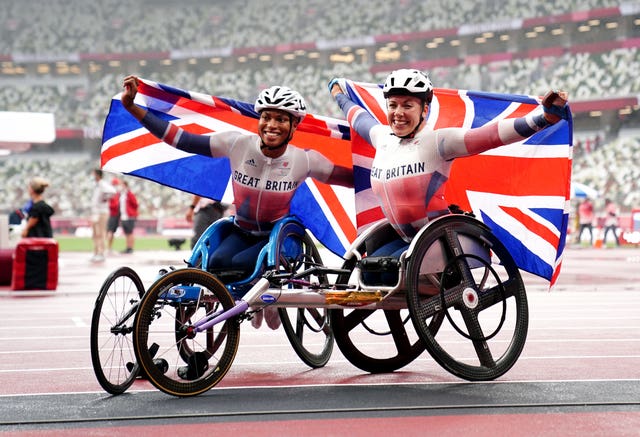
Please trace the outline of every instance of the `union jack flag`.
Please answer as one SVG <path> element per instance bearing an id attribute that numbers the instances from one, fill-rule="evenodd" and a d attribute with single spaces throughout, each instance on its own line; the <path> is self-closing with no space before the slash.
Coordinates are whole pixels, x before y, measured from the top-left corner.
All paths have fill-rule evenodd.
<path id="1" fill-rule="evenodd" d="M 228 158 L 214 158 L 191 154 L 175 149 L 156 138 L 122 107 L 119 94 L 113 97 L 103 130 L 101 162 L 103 170 L 136 176 L 187 192 L 226 202 L 232 202 L 230 178 L 231 174 Z M 258 115 L 250 103 L 183 90 L 147 80 L 141 80 L 135 103 L 192 133 L 207 134 L 228 130 L 256 133 Z M 297 216 L 319 241 L 335 254 L 342 256 L 356 236 L 356 231 L 353 221 L 353 190 L 326 185 L 309 178 L 297 191 L 291 203 L 291 213 Z M 316 149 L 340 166 L 351 167 L 351 151 L 348 133 L 349 128 L 345 121 L 308 115 L 299 126 L 290 144 L 305 149 Z"/>
<path id="2" fill-rule="evenodd" d="M 520 268 L 547 279 L 553 286 L 560 271 L 569 218 L 570 183 L 572 158 L 572 121 L 569 117 L 523 141 L 491 150 L 475 156 L 455 159 L 445 195 L 448 202 L 459 206 L 464 210 L 471 211 L 488 226 L 507 248 Z M 472 128 L 505 118 L 521 117 L 539 108 L 540 98 L 532 96 L 499 94 L 435 88 L 426 123 L 429 129 L 456 127 Z M 357 225 L 359 232 L 384 216 L 372 193 L 369 177 L 375 150 L 353 131 L 353 159 L 356 199 Z M 364 108 L 382 123 L 387 124 L 384 99 L 379 85 L 348 81 L 348 95 L 353 102 Z"/>
<path id="3" fill-rule="evenodd" d="M 498 148 L 476 156 L 456 159 L 447 186 L 446 196 L 449 202 L 471 212 L 489 226 L 507 247 L 520 268 L 555 283 L 560 269 L 568 225 L 572 144 L 571 117 L 521 142 Z M 356 235 L 384 216 L 371 191 L 369 175 L 375 150 L 350 129 L 345 120 L 309 114 L 299 126 L 291 142 L 295 146 L 319 151 L 339 165 L 353 166 L 355 191 L 327 185 L 309 179 L 294 195 L 291 210 L 321 243 L 337 255 L 343 255 Z M 139 124 L 120 104 L 120 95 L 115 95 L 103 131 L 102 164 L 104 170 L 133 175 L 205 197 L 229 202 L 231 198 L 229 162 L 226 158 L 209 158 L 180 151 L 160 141 Z M 250 103 L 188 91 L 145 80 L 139 86 L 136 103 L 191 132 L 204 134 L 226 130 L 232 130 L 256 133 L 258 116 Z M 476 127 L 498 119 L 523 116 L 539 107 L 539 97 L 497 94 L 445 89 L 436 89 L 426 126 L 432 129 L 446 127 Z M 385 105 L 380 85 L 349 82 L 348 94 L 353 101 L 365 108 L 381 122 L 386 124 Z"/>

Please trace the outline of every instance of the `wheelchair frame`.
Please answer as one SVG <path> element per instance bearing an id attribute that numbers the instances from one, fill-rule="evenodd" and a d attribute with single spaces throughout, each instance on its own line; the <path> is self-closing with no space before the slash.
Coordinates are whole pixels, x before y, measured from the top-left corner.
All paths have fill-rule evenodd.
<path id="1" fill-rule="evenodd" d="M 269 305 L 277 307 L 280 314 L 288 308 L 309 311 L 312 316 L 298 321 L 293 333 L 318 316 L 317 309 L 328 309 L 333 330 L 326 338 L 333 337 L 348 360 L 361 369 L 371 372 L 393 371 L 411 362 L 426 349 L 443 368 L 455 375 L 468 380 L 490 380 L 501 376 L 514 365 L 524 346 L 528 324 L 528 312 L 524 285 L 518 269 L 508 251 L 483 223 L 466 215 L 454 214 L 432 221 L 421 230 L 401 257 L 397 284 L 390 286 L 366 285 L 357 263 L 365 258 L 364 242 L 386 225 L 386 221 L 379 222 L 356 239 L 347 253 L 342 268 L 328 268 L 314 260 L 300 260 L 294 268 L 282 268 L 280 246 L 286 238 L 296 237 L 309 246 L 310 236 L 296 219 L 286 219 L 276 225 L 268 243 L 261 253 L 251 278 L 239 284 L 224 284 L 212 274 L 202 269 L 189 268 L 172 271 L 157 280 L 141 298 L 133 327 L 133 347 L 137 361 L 153 385 L 164 392 L 177 396 L 193 396 L 209 390 L 223 378 L 232 364 L 239 343 L 239 323 Z M 377 357 L 358 344 L 363 325 L 366 333 L 391 337 L 396 348 L 389 357 Z M 449 347 L 451 333 L 461 335 L 471 344 L 473 362 Z M 175 315 L 172 325 L 162 327 L 175 332 L 167 346 L 157 343 L 168 341 L 159 333 L 153 332 L 161 314 Z M 390 328 L 381 334 L 367 326 L 367 318 L 382 309 Z M 192 266 L 207 265 L 209 246 L 204 245 L 195 247 L 188 264 Z M 186 380 L 175 373 L 179 363 L 200 368 L 192 380 Z M 158 369 L 153 360 L 166 354 L 171 356 L 168 373 Z M 237 301 L 231 293 L 250 283 L 252 288 Z M 514 300 L 515 313 L 507 318 L 507 303 Z M 485 324 L 496 319 L 496 311 L 500 321 L 486 333 Z M 495 349 L 492 342 L 494 338 L 508 346 Z M 325 279 L 331 274 L 339 276 L 333 285 Z M 318 250 L 308 247 L 306 257 L 319 259 L 310 250 Z M 410 328 L 408 320 L 412 322 L 414 339 L 408 340 Z M 190 354 L 180 351 L 188 343 L 193 345 L 185 348 Z M 213 230 L 205 237 L 212 241 Z M 460 313 L 456 320 L 450 313 Z M 260 264 L 267 266 L 261 274 Z M 442 329 L 445 324 L 454 329 Z M 198 360 L 186 359 L 197 355 Z"/>

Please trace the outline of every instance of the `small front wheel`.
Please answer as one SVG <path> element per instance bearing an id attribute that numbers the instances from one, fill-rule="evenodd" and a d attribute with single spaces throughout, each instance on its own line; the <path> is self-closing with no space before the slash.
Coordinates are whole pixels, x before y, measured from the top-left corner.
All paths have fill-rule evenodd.
<path id="1" fill-rule="evenodd" d="M 98 381 L 104 390 L 111 394 L 116 395 L 123 393 L 132 385 L 138 373 L 138 366 L 135 359 L 133 347 L 133 321 L 140 299 L 144 293 L 144 288 L 141 280 L 136 272 L 128 267 L 121 267 L 109 275 L 104 282 L 97 297 L 92 315 L 90 339 L 91 356 L 94 372 Z"/>

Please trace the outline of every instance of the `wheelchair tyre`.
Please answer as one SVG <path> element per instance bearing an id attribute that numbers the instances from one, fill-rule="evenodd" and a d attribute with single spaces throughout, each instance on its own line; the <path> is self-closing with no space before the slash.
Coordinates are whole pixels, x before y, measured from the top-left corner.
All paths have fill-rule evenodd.
<path id="1" fill-rule="evenodd" d="M 429 353 L 444 369 L 461 378 L 472 381 L 492 380 L 501 376 L 513 366 L 519 357 L 525 344 L 528 327 L 528 307 L 524 284 L 517 266 L 506 248 L 484 224 L 470 217 L 454 215 L 438 221 L 417 239 L 407 267 L 408 304 L 415 327 Z M 428 328 L 431 319 L 445 315 L 445 320 L 437 333 Z M 468 341 L 459 342 L 458 334 Z M 423 293 L 429 288 L 436 293 Z"/>
<path id="2" fill-rule="evenodd" d="M 386 373 L 395 371 L 413 362 L 426 349 L 413 329 L 407 330 L 409 316 L 407 310 L 330 309 L 332 327 L 337 345 L 347 360 L 355 366 L 364 371 L 371 373 Z M 381 337 L 388 337 L 392 338 L 383 346 L 367 347 L 367 345 L 379 342 Z M 355 259 L 348 259 L 342 267 L 352 271 L 355 266 Z M 348 275 L 340 275 L 337 280 L 337 284 L 346 284 L 349 279 Z M 434 319 L 431 329 L 438 330 L 438 319 Z M 379 317 L 382 312 L 385 318 Z"/>
<path id="3" fill-rule="evenodd" d="M 292 347 L 300 359 L 311 368 L 321 368 L 329 361 L 333 350 L 334 338 L 327 309 L 313 307 L 307 308 L 300 308 L 278 308 L 278 313 L 282 322 L 282 326 Z M 291 272 L 300 272 L 312 267 L 323 265 L 319 252 L 314 242 L 306 232 L 301 235 L 295 232 L 288 232 L 286 226 L 283 230 L 281 241 L 287 238 L 297 239 L 301 249 L 298 259 L 291 259 L 281 255 L 276 270 Z M 323 284 L 327 284 L 327 276 L 323 274 L 315 274 L 310 276 L 299 278 Z"/>
<path id="4" fill-rule="evenodd" d="M 196 333 L 189 328 L 192 324 L 211 312 L 229 310 L 235 305 L 234 300 L 225 287 L 215 276 L 200 269 L 187 268 L 169 272 L 154 283 L 143 297 L 134 322 L 134 350 L 138 361 L 152 384 L 161 391 L 179 397 L 195 396 L 208 390 L 217 384 L 227 373 L 236 355 L 239 342 L 239 322 L 237 316 L 218 324 L 202 332 Z M 154 364 L 154 358 L 165 360 L 168 365 L 163 370 Z M 197 290 L 193 295 L 179 298 L 181 289 Z M 184 371 L 188 369 L 191 374 L 186 377 Z"/>
<path id="5" fill-rule="evenodd" d="M 113 395 L 124 393 L 133 383 L 140 370 L 135 358 L 132 336 L 134 317 L 144 290 L 143 284 L 137 273 L 129 267 L 120 267 L 108 276 L 101 287 L 93 309 L 91 325 L 90 342 L 92 364 L 97 380 L 104 390 Z"/>

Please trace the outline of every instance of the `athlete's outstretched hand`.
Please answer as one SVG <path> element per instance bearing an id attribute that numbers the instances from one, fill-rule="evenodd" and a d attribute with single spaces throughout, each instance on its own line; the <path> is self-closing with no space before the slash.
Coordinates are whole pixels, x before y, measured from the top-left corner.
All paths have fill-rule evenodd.
<path id="1" fill-rule="evenodd" d="M 123 91 L 121 97 L 121 101 L 124 107 L 128 109 L 133 105 L 134 100 L 137 93 L 139 80 L 136 76 L 131 75 L 124 78 L 123 84 Z"/>
<path id="2" fill-rule="evenodd" d="M 334 78 L 329 82 L 328 87 L 330 92 L 333 97 L 335 98 L 337 94 L 342 93 L 346 93 L 347 91 L 346 83 L 346 79 L 342 78 Z"/>
<path id="3" fill-rule="evenodd" d="M 545 94 L 541 102 L 544 109 L 544 117 L 550 124 L 554 124 L 563 119 L 567 119 L 568 117 L 567 103 L 568 99 L 568 93 L 564 91 L 551 90 Z"/>
<path id="4" fill-rule="evenodd" d="M 146 110 L 139 106 L 134 103 L 134 100 L 136 96 L 138 91 L 139 80 L 136 76 L 130 75 L 124 78 L 123 85 L 123 91 L 121 95 L 121 100 L 123 107 L 135 117 L 139 121 L 143 119 L 147 112 Z"/>

